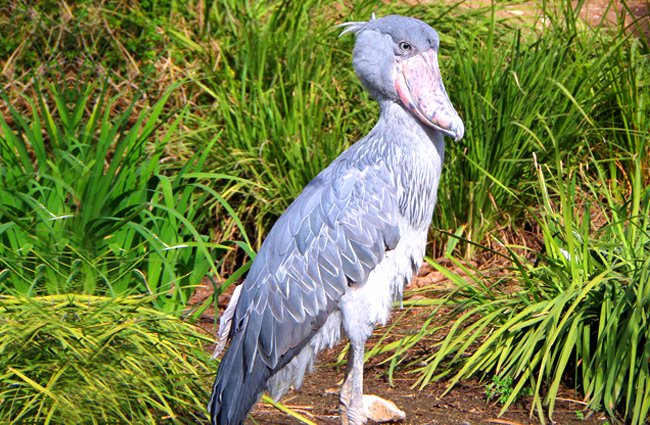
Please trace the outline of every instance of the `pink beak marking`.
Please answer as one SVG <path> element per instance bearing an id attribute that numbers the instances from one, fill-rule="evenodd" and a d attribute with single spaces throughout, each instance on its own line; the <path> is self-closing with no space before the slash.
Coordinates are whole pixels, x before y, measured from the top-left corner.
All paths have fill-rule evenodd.
<path id="1" fill-rule="evenodd" d="M 395 85 L 398 95 L 404 106 L 422 122 L 427 125 L 458 141 L 464 136 L 464 124 L 453 107 L 448 97 L 442 81 L 437 61 L 436 51 L 430 50 L 403 60 L 397 60 L 395 68 Z"/>

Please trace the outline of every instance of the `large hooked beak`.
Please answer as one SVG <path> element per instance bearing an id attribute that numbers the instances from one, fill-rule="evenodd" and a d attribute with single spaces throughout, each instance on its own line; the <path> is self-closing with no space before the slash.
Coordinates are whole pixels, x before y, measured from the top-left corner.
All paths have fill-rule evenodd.
<path id="1" fill-rule="evenodd" d="M 443 84 L 438 65 L 436 52 L 432 49 L 405 59 L 398 59 L 395 68 L 395 86 L 400 99 L 405 107 L 422 122 L 448 136 L 453 137 L 455 141 L 462 139 L 464 132 L 464 125 L 450 101 Z"/>

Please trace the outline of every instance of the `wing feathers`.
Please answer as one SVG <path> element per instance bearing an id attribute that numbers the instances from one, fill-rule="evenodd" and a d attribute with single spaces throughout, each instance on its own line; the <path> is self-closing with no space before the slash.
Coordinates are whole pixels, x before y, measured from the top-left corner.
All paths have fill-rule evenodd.
<path id="1" fill-rule="evenodd" d="M 217 375 L 210 406 L 213 417 L 224 417 L 220 404 L 226 393 L 230 409 L 241 400 L 249 410 L 254 402 L 249 394 L 259 394 L 264 388 L 267 379 L 290 361 L 324 323 L 350 285 L 364 285 L 370 272 L 384 259 L 385 250 L 394 248 L 400 237 L 397 219 L 399 211 L 394 180 L 390 171 L 380 164 L 364 164 L 365 169 L 359 170 L 342 160 L 332 164 L 307 186 L 302 193 L 278 220 L 263 244 L 249 272 L 233 317 L 234 323 L 240 324 L 232 331 L 231 346 L 226 354 L 227 368 L 239 371 L 233 375 L 222 366 Z M 247 372 L 256 376 L 254 388 L 241 389 Z M 238 416 L 243 407 L 238 407 Z"/>
<path id="2" fill-rule="evenodd" d="M 310 224 L 309 215 L 303 219 L 301 224 L 295 236 L 295 240 L 297 248 L 301 255 L 305 255 L 308 247 L 313 241 L 315 235 Z"/>

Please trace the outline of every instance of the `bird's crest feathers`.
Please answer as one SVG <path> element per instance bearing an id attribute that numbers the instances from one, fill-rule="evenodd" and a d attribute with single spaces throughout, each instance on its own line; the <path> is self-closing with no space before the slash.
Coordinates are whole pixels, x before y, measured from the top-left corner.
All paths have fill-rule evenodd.
<path id="1" fill-rule="evenodd" d="M 344 28 L 342 32 L 338 36 L 339 38 L 348 33 L 353 33 L 355 34 L 364 29 L 364 27 L 369 23 L 366 21 L 350 21 L 352 22 L 347 22 L 339 24 L 334 27 L 339 28 Z M 373 21 L 377 19 L 376 15 L 373 11 L 371 15 L 370 21 Z"/>

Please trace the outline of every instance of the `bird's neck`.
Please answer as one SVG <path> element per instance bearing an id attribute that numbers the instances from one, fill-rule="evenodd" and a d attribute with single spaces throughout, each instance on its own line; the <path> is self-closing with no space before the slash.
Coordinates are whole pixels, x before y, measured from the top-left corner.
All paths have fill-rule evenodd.
<path id="1" fill-rule="evenodd" d="M 382 133 L 389 133 L 391 137 L 388 140 L 398 140 L 402 143 L 407 144 L 416 149 L 425 149 L 430 146 L 423 146 L 420 144 L 430 145 L 432 144 L 441 162 L 444 158 L 444 138 L 441 133 L 423 123 L 415 117 L 400 104 L 392 100 L 379 100 L 380 110 L 380 118 L 373 130 Z"/>
<path id="2" fill-rule="evenodd" d="M 385 154 L 382 158 L 393 171 L 399 182 L 398 186 L 404 189 L 400 193 L 400 204 L 405 206 L 403 213 L 412 227 L 424 229 L 430 225 L 433 209 L 436 202 L 438 185 L 440 178 L 444 157 L 444 139 L 442 134 L 422 123 L 399 104 L 394 102 L 380 103 L 381 109 L 381 114 L 378 122 L 371 132 L 372 143 L 381 144 Z"/>

